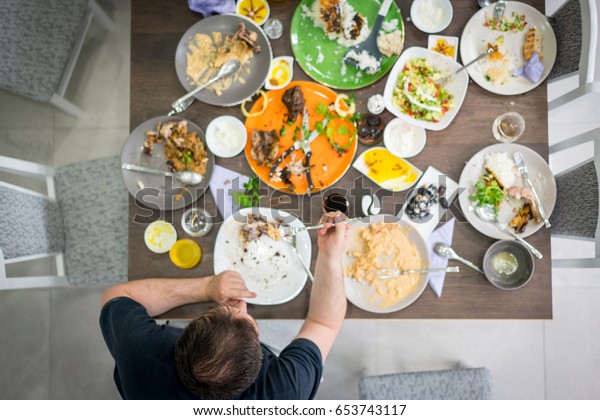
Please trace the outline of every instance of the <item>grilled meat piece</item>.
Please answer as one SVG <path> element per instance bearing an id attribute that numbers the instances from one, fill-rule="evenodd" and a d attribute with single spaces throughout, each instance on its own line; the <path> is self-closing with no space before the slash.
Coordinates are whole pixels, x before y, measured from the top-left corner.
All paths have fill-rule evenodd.
<path id="1" fill-rule="evenodd" d="M 255 129 L 252 134 L 252 145 L 251 154 L 252 158 L 256 160 L 258 165 L 263 166 L 270 166 L 274 164 L 279 150 L 279 138 L 277 130 L 266 131 L 262 130 L 257 130 Z"/>
<path id="2" fill-rule="evenodd" d="M 344 34 L 347 39 L 355 40 L 359 37 L 363 28 L 365 24 L 363 17 L 359 13 L 355 13 L 352 19 L 352 23 L 350 27 L 344 29 Z"/>
<path id="3" fill-rule="evenodd" d="M 294 122 L 297 120 L 298 115 L 302 113 L 305 105 L 305 100 L 303 92 L 299 86 L 295 86 L 295 87 L 288 89 L 284 94 L 282 98 L 283 103 L 285 104 L 288 110 L 288 120 Z"/>
<path id="4" fill-rule="evenodd" d="M 237 41 L 238 39 L 243 41 L 252 49 L 255 54 L 261 53 L 261 47 L 256 42 L 258 39 L 258 34 L 255 32 L 247 29 L 244 23 L 240 23 L 237 30 L 232 36 L 228 35 L 228 37 L 231 37 L 231 41 Z"/>
<path id="5" fill-rule="evenodd" d="M 541 223 L 542 221 L 539 211 L 536 204 L 532 193 L 530 189 L 522 187 L 512 186 L 507 191 L 510 196 L 518 200 L 522 199 L 526 202 L 524 203 L 529 205 L 531 209 L 531 218 L 533 218 L 536 223 Z"/>
<path id="6" fill-rule="evenodd" d="M 529 203 L 525 203 L 519 210 L 517 213 L 509 223 L 509 226 L 513 228 L 517 234 L 523 233 L 529 221 L 532 217 L 531 207 Z"/>
<path id="7" fill-rule="evenodd" d="M 540 31 L 533 27 L 526 32 L 525 37 L 525 41 L 523 47 L 523 56 L 526 61 L 530 60 L 534 52 L 538 52 L 539 58 L 541 62 L 543 59 L 542 50 L 542 46 L 541 42 L 542 38 Z"/>

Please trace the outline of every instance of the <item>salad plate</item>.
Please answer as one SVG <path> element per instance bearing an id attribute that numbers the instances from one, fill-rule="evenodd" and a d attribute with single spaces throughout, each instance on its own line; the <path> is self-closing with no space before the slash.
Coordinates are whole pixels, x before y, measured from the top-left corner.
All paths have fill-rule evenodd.
<path id="1" fill-rule="evenodd" d="M 466 94 L 469 81 L 468 75 L 463 71 L 456 74 L 442 85 L 431 81 L 432 73 L 440 76 L 436 78 L 444 78 L 462 67 L 460 64 L 441 54 L 419 47 L 411 47 L 404 51 L 390 72 L 384 91 L 384 99 L 386 107 L 391 113 L 409 123 L 427 129 L 437 131 L 446 128 L 455 118 L 463 103 Z M 427 74 L 421 74 L 414 65 L 424 60 L 427 70 Z M 444 97 L 444 94 L 450 94 L 452 98 Z"/>
<path id="2" fill-rule="evenodd" d="M 341 45 L 334 39 L 330 39 L 311 15 L 313 5 L 320 0 L 302 0 L 294 12 L 290 28 L 291 46 L 295 59 L 305 73 L 314 80 L 330 88 L 349 90 L 358 89 L 373 84 L 388 73 L 398 58 L 397 55 L 388 56 L 382 55 L 381 69 L 372 75 L 344 63 L 343 58 L 349 48 Z M 375 0 L 349 0 L 346 2 L 365 18 L 370 29 L 373 25 L 382 2 Z M 384 20 L 383 29 L 387 26 L 394 27 L 401 31 L 403 43 L 405 32 L 401 14 L 394 1 L 391 6 Z"/>
<path id="3" fill-rule="evenodd" d="M 499 230 L 495 225 L 482 221 L 475 212 L 475 205 L 469 198 L 475 191 L 475 185 L 480 179 L 481 175 L 485 173 L 484 164 L 485 156 L 490 153 L 506 153 L 512 159 L 514 152 L 519 152 L 523 155 L 528 167 L 529 176 L 538 194 L 546 212 L 549 217 L 553 211 L 557 195 L 555 179 L 547 163 L 538 153 L 527 147 L 515 144 L 496 144 L 482 149 L 469 160 L 462 171 L 459 181 L 459 188 L 462 192 L 459 197 L 459 202 L 463 213 L 468 222 L 477 230 L 486 236 L 497 239 L 513 239 L 510 235 Z M 498 214 L 498 221 L 507 225 L 515 215 L 516 201 L 508 201 L 504 199 Z M 529 236 L 536 232 L 544 226 L 544 222 L 538 223 L 530 220 L 524 232 L 519 235 L 524 238 Z M 514 186 L 522 187 L 526 186 L 520 176 L 516 175 Z"/>
<path id="4" fill-rule="evenodd" d="M 495 25 L 492 19 L 495 3 L 481 9 L 473 15 L 463 30 L 460 43 L 460 53 L 462 62 L 467 63 L 474 59 L 488 48 L 488 44 L 497 45 L 500 54 L 491 61 L 491 56 L 467 68 L 469 75 L 479 86 L 492 93 L 503 95 L 518 95 L 532 90 L 544 81 L 549 74 L 555 62 L 557 53 L 557 44 L 555 34 L 547 18 L 532 6 L 517 1 L 508 1 L 504 15 L 504 20 L 501 24 Z M 541 37 L 542 62 L 545 68 L 539 81 L 535 83 L 523 76 L 514 76 L 512 72 L 524 66 L 523 47 L 527 31 L 533 27 L 537 29 Z M 498 83 L 495 79 L 505 72 L 509 73 L 504 83 Z"/>

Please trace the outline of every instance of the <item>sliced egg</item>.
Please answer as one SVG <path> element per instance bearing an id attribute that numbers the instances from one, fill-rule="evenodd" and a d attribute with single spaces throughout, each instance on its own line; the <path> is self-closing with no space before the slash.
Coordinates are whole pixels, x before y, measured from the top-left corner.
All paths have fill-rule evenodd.
<path id="1" fill-rule="evenodd" d="M 281 89 L 287 86 L 291 81 L 293 77 L 293 67 L 294 59 L 290 56 L 281 56 L 273 59 L 265 84 L 265 89 L 274 90 Z"/>

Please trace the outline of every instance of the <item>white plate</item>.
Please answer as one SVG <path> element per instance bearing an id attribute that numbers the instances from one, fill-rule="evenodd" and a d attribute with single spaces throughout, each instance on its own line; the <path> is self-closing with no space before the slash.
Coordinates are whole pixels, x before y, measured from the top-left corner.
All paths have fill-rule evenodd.
<path id="1" fill-rule="evenodd" d="M 467 162 L 460 176 L 459 187 L 464 189 L 459 197 L 460 206 L 468 222 L 478 231 L 489 237 L 497 239 L 513 239 L 510 235 L 500 231 L 495 225 L 483 221 L 475 214 L 474 207 L 468 197 L 474 193 L 474 185 L 486 171 L 483 167 L 485 154 L 496 152 L 506 152 L 511 160 L 514 152 L 520 151 L 527 164 L 529 175 L 548 216 L 552 213 L 556 201 L 557 193 L 555 179 L 546 161 L 534 151 L 524 146 L 515 144 L 497 144 L 485 148 L 478 152 Z M 506 224 L 514 217 L 516 206 L 512 205 L 511 201 L 504 200 L 498 215 L 498 220 Z M 543 227 L 543 223 L 535 223 L 531 220 L 526 227 L 525 231 L 519 236 L 526 237 L 531 235 Z M 515 186 L 526 186 L 521 178 L 517 175 Z"/>
<path id="2" fill-rule="evenodd" d="M 461 59 L 464 64 L 469 62 L 486 50 L 488 42 L 493 42 L 499 35 L 504 35 L 504 45 L 499 48 L 502 52 L 509 51 L 508 57 L 511 62 L 510 66 L 515 69 L 524 67 L 524 60 L 522 52 L 526 31 L 531 27 L 535 26 L 542 34 L 542 45 L 543 63 L 545 68 L 539 83 L 534 83 L 523 76 L 511 77 L 505 85 L 496 85 L 485 79 L 485 71 L 490 61 L 485 59 L 467 68 L 468 73 L 475 82 L 483 88 L 493 93 L 504 95 L 515 95 L 524 93 L 533 89 L 543 82 L 550 72 L 555 62 L 557 50 L 556 38 L 553 30 L 546 17 L 536 9 L 524 3 L 508 1 L 505 12 L 505 16 L 512 20 L 512 12 L 525 15 L 527 24 L 522 32 L 518 33 L 493 31 L 483 26 L 485 22 L 485 16 L 492 17 L 495 4 L 493 3 L 474 14 L 465 27 L 462 33 L 460 47 Z"/>
<path id="3" fill-rule="evenodd" d="M 381 308 L 381 298 L 378 298 L 374 287 L 362 282 L 358 282 L 349 276 L 344 276 L 345 287 L 347 299 L 356 306 L 366 311 L 376 313 L 389 313 L 398 311 L 408 306 L 418 299 L 425 289 L 427 285 L 427 274 L 422 274 L 417 290 L 402 300 L 391 306 Z M 405 221 L 398 221 L 397 217 L 390 215 L 378 215 L 369 217 L 370 223 L 361 222 L 353 223 L 352 238 L 356 237 L 357 229 L 368 228 L 371 223 L 390 222 L 398 222 L 404 228 L 410 227 Z M 409 229 L 409 238 L 415 243 L 424 262 L 425 267 L 429 267 L 429 252 L 425 241 L 416 229 Z M 350 267 L 354 261 L 345 251 L 342 261 L 343 266 L 345 269 Z M 354 249 L 351 243 L 349 249 Z"/>
<path id="4" fill-rule="evenodd" d="M 425 58 L 430 65 L 435 68 L 440 70 L 442 77 L 448 75 L 461 68 L 462 66 L 448 57 L 421 47 L 412 47 L 405 50 L 399 58 L 392 69 L 387 80 L 384 92 L 384 98 L 387 109 L 396 116 L 414 125 L 422 127 L 426 129 L 437 131 L 445 128 L 450 124 L 457 114 L 461 107 L 467 91 L 469 79 L 468 75 L 463 71 L 455 75 L 445 84 L 445 88 L 454 96 L 455 107 L 447 112 L 438 123 L 430 122 L 416 119 L 402 112 L 393 102 L 393 91 L 397 82 L 398 76 L 402 71 L 407 61 L 413 58 Z"/>
<path id="5" fill-rule="evenodd" d="M 430 165 L 427 169 L 416 183 L 414 189 L 408 194 L 402 209 L 397 215 L 403 221 L 411 225 L 420 233 L 423 238 L 428 239 L 431 234 L 438 224 L 440 220 L 446 211 L 438 202 L 430 207 L 430 211 L 431 217 L 424 219 L 411 219 L 405 212 L 406 207 L 410 201 L 417 193 L 419 187 L 426 186 L 433 184 L 437 187 L 443 184 L 446 188 L 445 196 L 450 206 L 455 198 L 458 187 L 458 184 L 453 180 L 435 168 Z"/>
<path id="6" fill-rule="evenodd" d="M 231 270 L 239 272 L 245 280 L 248 289 L 257 293 L 257 297 L 252 299 L 245 299 L 249 304 L 272 305 L 285 303 L 296 297 L 303 289 L 306 283 L 307 276 L 296 254 L 288 243 L 281 241 L 274 241 L 263 234 L 258 240 L 252 241 L 244 248 L 239 230 L 249 213 L 260 214 L 270 221 L 281 219 L 290 226 L 305 227 L 297 217 L 286 212 L 267 208 L 246 208 L 238 211 L 228 218 L 221 226 L 216 239 L 214 251 L 214 272 L 218 274 L 226 270 Z M 305 262 L 310 263 L 312 250 L 309 234 L 305 231 L 297 234 L 297 248 Z M 245 258 L 243 263 L 240 258 Z"/>
<path id="7" fill-rule="evenodd" d="M 382 188 L 391 191 L 397 191 L 395 192 L 403 191 L 413 186 L 421 175 L 422 171 L 403 158 L 398 157 L 392 154 L 392 152 L 383 147 L 372 147 L 363 152 L 355 161 L 352 166 L 364 175 L 366 176 Z M 370 170 L 364 159 L 366 154 L 375 150 L 383 150 L 390 153 L 392 158 L 401 160 L 414 171 L 417 173 L 413 181 L 407 181 L 405 176 L 392 179 L 379 183 L 369 175 Z"/>

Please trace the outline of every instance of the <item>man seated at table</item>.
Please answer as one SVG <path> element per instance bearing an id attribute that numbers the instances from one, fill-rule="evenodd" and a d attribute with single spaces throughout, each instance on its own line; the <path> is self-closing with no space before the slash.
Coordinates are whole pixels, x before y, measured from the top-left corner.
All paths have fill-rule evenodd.
<path id="1" fill-rule="evenodd" d="M 307 317 L 295 339 L 277 356 L 259 342 L 258 325 L 248 313 L 243 298 L 252 298 L 257 295 L 247 289 L 242 275 L 230 270 L 215 276 L 193 279 L 150 279 L 127 282 L 110 287 L 103 293 L 100 323 L 105 341 L 116 363 L 114 377 L 118 389 L 123 399 L 313 399 L 317 391 L 325 360 L 344 320 L 346 307 L 341 261 L 349 236 L 350 225 L 341 225 L 336 228 L 328 224 L 317 233 L 319 250 Z M 159 326 L 152 318 L 181 305 L 211 301 L 218 304 L 182 330 L 171 326 Z"/>

